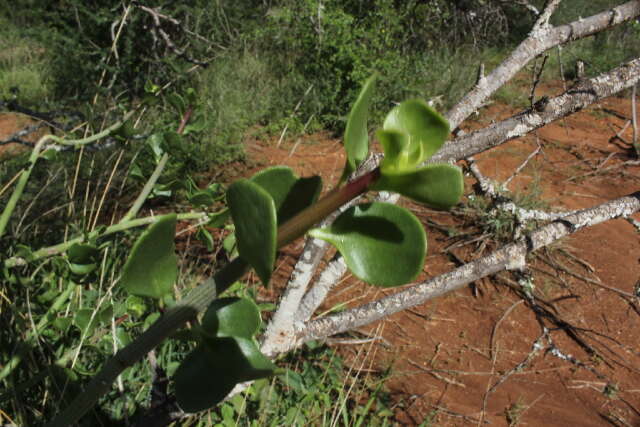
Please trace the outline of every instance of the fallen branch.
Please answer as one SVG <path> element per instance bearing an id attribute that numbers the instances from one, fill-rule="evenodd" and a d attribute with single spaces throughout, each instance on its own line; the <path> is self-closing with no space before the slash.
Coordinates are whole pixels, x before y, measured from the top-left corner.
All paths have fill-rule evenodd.
<path id="1" fill-rule="evenodd" d="M 422 304 L 431 299 L 461 288 L 474 281 L 504 270 L 520 269 L 524 267 L 526 254 L 582 229 L 619 217 L 626 217 L 640 210 L 640 191 L 630 195 L 616 199 L 593 208 L 580 211 L 553 222 L 536 230 L 516 243 L 509 244 L 487 256 L 467 264 L 455 270 L 424 282 L 409 287 L 397 293 L 355 308 L 309 322 L 304 329 L 298 331 L 296 343 L 292 343 L 292 348 L 310 340 L 322 338 L 366 325 L 403 310 Z"/>

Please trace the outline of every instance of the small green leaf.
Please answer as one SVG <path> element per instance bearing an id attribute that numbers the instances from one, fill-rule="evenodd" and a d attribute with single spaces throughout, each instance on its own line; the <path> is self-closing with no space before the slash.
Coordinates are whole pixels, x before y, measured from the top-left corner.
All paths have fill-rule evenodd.
<path id="1" fill-rule="evenodd" d="M 281 224 L 285 222 L 296 214 L 312 204 L 316 201 L 321 191 L 322 185 L 322 181 L 319 176 L 315 176 L 307 178 L 298 178 L 293 172 L 291 168 L 283 166 L 275 166 L 261 171 L 253 176 L 251 180 L 260 186 L 270 194 L 274 201 L 278 216 L 278 223 Z"/>
<path id="2" fill-rule="evenodd" d="M 411 166 L 417 166 L 425 160 L 432 156 L 444 143 L 449 134 L 449 125 L 447 121 L 433 109 L 421 100 L 415 99 L 403 102 L 391 110 L 387 116 L 383 126 L 384 130 L 395 130 L 405 133 L 409 139 L 406 150 L 409 150 L 407 155 Z"/>
<path id="3" fill-rule="evenodd" d="M 200 114 L 190 121 L 185 128 L 183 134 L 187 135 L 192 132 L 200 132 L 207 128 L 207 124 L 205 115 Z"/>
<path id="4" fill-rule="evenodd" d="M 50 161 L 55 160 L 58 154 L 58 150 L 54 149 L 53 147 L 42 152 L 39 156 L 41 158 L 45 160 Z"/>
<path id="5" fill-rule="evenodd" d="M 378 130 L 376 135 L 383 148 L 385 155 L 381 163 L 380 168 L 382 173 L 395 172 L 404 170 L 408 168 L 413 168 L 409 164 L 409 153 L 408 149 L 409 139 L 406 133 L 395 130 Z"/>
<path id="6" fill-rule="evenodd" d="M 272 376 L 275 368 L 271 361 L 261 354 L 253 339 L 225 337 L 207 340 L 188 355 L 174 374 L 175 390 L 177 400 L 182 409 L 188 412 L 195 412 L 210 408 L 223 400 L 236 384 L 246 381 Z"/>
<path id="7" fill-rule="evenodd" d="M 163 145 L 165 141 L 165 137 L 163 133 L 159 132 L 153 134 L 148 138 L 147 142 L 153 154 L 155 162 L 158 163 L 164 153 Z"/>
<path id="8" fill-rule="evenodd" d="M 213 213 L 209 215 L 209 221 L 207 225 L 214 228 L 218 228 L 223 226 L 225 222 L 230 218 L 230 212 L 228 208 L 226 208 L 218 212 Z"/>
<path id="9" fill-rule="evenodd" d="M 277 228 L 276 209 L 273 198 L 259 185 L 244 178 L 235 182 L 227 190 L 227 200 L 235 226 L 238 249 L 240 256 L 252 266 L 265 286 L 269 283 L 275 260 Z"/>
<path id="10" fill-rule="evenodd" d="M 247 338 L 251 338 L 257 333 L 261 323 L 261 319 L 259 309 L 251 299 L 232 297 L 234 298 L 221 298 L 213 301 L 207 310 L 202 320 L 202 328 L 208 333 L 215 337 L 222 337 L 233 336 Z"/>
<path id="11" fill-rule="evenodd" d="M 125 301 L 126 309 L 128 313 L 135 317 L 140 317 L 146 312 L 147 308 L 144 300 L 140 297 L 133 295 L 129 295 Z"/>
<path id="12" fill-rule="evenodd" d="M 67 255 L 71 263 L 78 264 L 83 264 L 90 263 L 94 262 L 97 258 L 100 251 L 93 245 L 81 243 L 76 243 L 70 247 L 67 251 Z"/>
<path id="13" fill-rule="evenodd" d="M 199 240 L 205 244 L 208 252 L 212 252 L 214 248 L 214 242 L 213 238 L 211 234 L 206 228 L 202 227 L 200 227 L 197 232 L 196 236 Z"/>
<path id="14" fill-rule="evenodd" d="M 133 247 L 130 255 L 124 267 L 121 279 L 121 285 L 131 294 L 141 296 L 148 296 L 154 298 L 160 298 L 170 292 L 177 277 L 177 260 L 174 241 L 176 221 L 176 214 L 170 214 L 159 218 L 157 222 L 144 231 Z"/>
<path id="15" fill-rule="evenodd" d="M 53 320 L 52 324 L 55 328 L 59 330 L 59 331 L 66 332 L 73 321 L 73 319 L 65 317 L 57 317 Z"/>
<path id="16" fill-rule="evenodd" d="M 98 267 L 96 262 L 100 251 L 93 245 L 81 243 L 76 243 L 67 250 L 67 255 L 69 263 L 69 268 L 72 273 L 76 275 L 86 275 L 92 272 Z"/>
<path id="17" fill-rule="evenodd" d="M 365 82 L 349 114 L 344 136 L 344 144 L 347 156 L 347 160 L 341 181 L 344 180 L 366 159 L 369 151 L 368 130 L 367 124 L 368 112 L 377 76 L 375 73 Z"/>
<path id="18" fill-rule="evenodd" d="M 225 238 L 222 243 L 224 250 L 228 253 L 230 257 L 234 257 L 238 255 L 237 254 L 236 235 L 234 231 L 227 236 Z"/>
<path id="19" fill-rule="evenodd" d="M 79 329 L 82 334 L 87 337 L 92 335 L 95 328 L 98 324 L 100 315 L 99 317 L 99 313 L 93 314 L 94 309 L 81 309 L 76 312 L 74 319 L 74 323 Z"/>
<path id="20" fill-rule="evenodd" d="M 199 207 L 207 207 L 213 204 L 215 200 L 214 195 L 210 191 L 206 190 L 200 190 L 195 192 L 188 196 L 189 203 L 194 206 Z"/>
<path id="21" fill-rule="evenodd" d="M 79 276 L 87 275 L 96 270 L 97 266 L 98 265 L 94 263 L 86 264 L 81 264 L 69 263 L 69 268 L 72 273 Z"/>
<path id="22" fill-rule="evenodd" d="M 404 173 L 383 173 L 377 182 L 373 185 L 372 189 L 380 191 L 393 191 L 436 209 L 448 209 L 458 203 L 463 193 L 464 187 L 463 175 L 459 167 L 447 164 L 431 164 L 422 168 Z"/>
<path id="23" fill-rule="evenodd" d="M 327 241 L 335 246 L 342 255 L 351 272 L 359 278 L 371 284 L 388 287 L 406 284 L 415 278 L 421 271 L 426 253 L 426 234 L 420 222 L 406 209 L 388 203 L 371 203 L 351 207 L 338 217 L 330 227 L 310 230 L 310 235 Z"/>
<path id="24" fill-rule="evenodd" d="M 173 93 L 166 96 L 166 98 L 167 102 L 175 109 L 178 114 L 182 116 L 185 112 L 186 111 L 186 107 L 185 100 L 179 94 Z"/>

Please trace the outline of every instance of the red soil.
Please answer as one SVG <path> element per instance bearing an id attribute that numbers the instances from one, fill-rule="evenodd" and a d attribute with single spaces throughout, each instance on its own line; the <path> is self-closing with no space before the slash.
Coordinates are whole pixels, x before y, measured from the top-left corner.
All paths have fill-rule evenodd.
<path id="1" fill-rule="evenodd" d="M 393 366 L 386 386 L 394 396 L 395 422 L 418 425 L 429 418 L 435 425 L 491 424 L 496 425 L 640 425 L 640 298 L 625 298 L 596 284 L 600 283 L 632 295 L 640 276 L 640 233 L 621 218 L 579 232 L 531 258 L 537 295 L 552 303 L 557 318 L 573 326 L 582 347 L 563 330 L 545 321 L 557 350 L 574 358 L 574 364 L 543 350 L 532 355 L 533 345 L 542 331 L 532 309 L 504 283 L 513 277 L 507 274 L 483 280 L 472 288 L 461 290 L 361 329 L 358 333 L 382 338 L 376 345 L 342 346 L 340 351 L 354 368 L 366 367 L 360 377 Z M 476 156 L 481 171 L 487 176 L 503 183 L 539 144 L 543 148 L 508 186 L 512 192 L 528 193 L 537 187 L 551 209 L 583 209 L 640 189 L 640 165 L 623 164 L 636 159 L 631 148 L 612 138 L 625 123 L 619 116 L 631 117 L 629 99 L 612 98 L 534 133 Z M 326 182 L 334 183 L 339 177 L 345 160 L 339 140 L 320 134 L 276 145 L 277 141 L 248 141 L 247 147 L 250 158 L 261 167 L 279 164 L 289 165 L 301 175 L 321 174 Z M 422 219 L 429 234 L 429 252 L 423 277 L 433 277 L 456 267 L 456 259 L 442 251 L 458 239 L 442 230 L 449 228 L 464 233 L 478 230 L 468 217 L 436 212 L 405 202 Z M 334 289 L 319 313 L 345 301 L 352 307 L 391 293 L 348 278 Z M 265 298 L 272 298 L 285 284 L 302 243 L 298 242 L 286 247 L 278 264 L 276 284 Z M 499 244 L 491 241 L 470 243 L 451 251 L 462 261 L 471 261 L 489 252 Z M 515 113 L 513 108 L 495 105 L 480 111 L 481 120 L 463 125 L 470 130 Z M 628 141 L 632 138 L 630 127 L 621 136 Z M 469 179 L 466 194 L 471 194 L 474 181 Z"/>

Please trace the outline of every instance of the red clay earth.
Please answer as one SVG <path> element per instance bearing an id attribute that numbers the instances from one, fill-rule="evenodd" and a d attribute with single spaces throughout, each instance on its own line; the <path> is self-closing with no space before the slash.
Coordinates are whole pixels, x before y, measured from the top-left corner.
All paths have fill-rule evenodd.
<path id="1" fill-rule="evenodd" d="M 531 308 L 508 286 L 514 278 L 506 273 L 429 302 L 357 331 L 358 336 L 375 336 L 381 339 L 364 345 L 342 345 L 337 348 L 361 378 L 392 367 L 386 385 L 393 397 L 394 422 L 407 425 L 420 424 L 427 420 L 438 426 L 477 425 L 566 425 L 575 426 L 640 426 L 640 299 L 626 297 L 598 285 L 604 285 L 632 295 L 640 276 L 640 235 L 629 222 L 621 219 L 583 230 L 530 258 L 537 294 L 552 305 L 556 318 L 573 326 L 574 337 L 545 320 L 554 344 L 561 353 L 573 357 L 573 363 L 543 350 L 532 355 L 533 346 L 542 330 Z M 619 140 L 610 138 L 622 128 L 631 111 L 629 99 L 612 98 L 534 133 L 476 156 L 481 172 L 500 183 L 509 177 L 539 144 L 543 148 L 508 186 L 515 193 L 540 192 L 538 199 L 548 203 L 547 210 L 586 208 L 640 189 L 640 165 L 627 163 L 635 160 L 633 151 Z M 478 218 L 457 207 L 453 212 L 436 212 L 404 201 L 422 220 L 429 234 L 429 253 L 421 279 L 433 277 L 482 256 L 500 245 L 491 238 L 473 241 L 479 234 Z M 225 177 L 235 173 L 248 175 L 268 165 L 290 165 L 300 176 L 322 174 L 327 189 L 338 180 L 345 160 L 340 141 L 323 133 L 285 141 L 246 139 L 250 170 L 224 172 Z M 343 302 L 352 307 L 396 291 L 376 288 L 346 276 L 332 292 L 318 314 Z M 261 299 L 275 301 L 285 285 L 303 243 L 299 240 L 284 248 L 278 261 L 274 286 L 260 292 Z M 517 109 L 502 105 L 492 105 L 479 111 L 479 117 L 462 125 L 467 131 L 513 114 Z M 0 139 L 4 139 L 24 125 L 0 114 Z M 465 194 L 472 194 L 475 181 L 469 177 Z M 546 93 L 558 93 L 560 85 L 544 87 Z M 621 136 L 628 142 L 632 136 L 630 127 Z"/>
<path id="2" fill-rule="evenodd" d="M 533 312 L 506 283 L 514 283 L 511 275 L 506 273 L 414 308 L 358 331 L 358 335 L 381 337 L 376 344 L 340 346 L 340 351 L 360 377 L 392 367 L 386 388 L 393 394 L 395 422 L 412 426 L 431 419 L 432 425 L 560 425 L 565 426 L 640 425 L 640 301 L 603 288 L 600 284 L 632 294 L 640 278 L 640 233 L 627 221 L 619 219 L 581 231 L 530 258 L 537 294 L 552 305 L 556 318 L 573 326 L 576 339 L 549 321 L 545 321 L 559 356 L 543 350 L 532 354 L 534 344 L 543 332 Z M 537 199 L 548 203 L 547 211 L 586 208 L 640 189 L 640 164 L 623 164 L 637 160 L 631 148 L 612 138 L 624 125 L 631 112 L 629 99 L 612 98 L 534 133 L 476 156 L 480 170 L 488 177 L 503 183 L 539 145 L 543 148 L 513 180 L 508 188 L 515 193 L 541 192 Z M 479 230 L 472 216 L 457 209 L 452 213 L 436 212 L 405 202 L 422 220 L 429 234 L 429 251 L 423 275 L 425 279 L 454 269 L 460 261 L 475 260 L 499 246 L 493 240 L 471 242 Z M 289 165 L 301 175 L 321 174 L 327 183 L 337 181 L 345 159 L 339 141 L 321 134 L 285 142 L 248 140 L 249 158 L 260 167 L 281 164 Z M 318 314 L 346 301 L 352 307 L 396 291 L 373 288 L 348 276 L 332 292 Z M 287 246 L 279 259 L 275 286 L 261 296 L 274 301 L 287 280 L 303 242 Z M 492 105 L 479 111 L 480 119 L 463 124 L 467 131 L 511 115 L 517 110 L 503 105 Z M 472 194 L 475 181 L 469 177 L 465 194 Z M 620 136 L 630 142 L 630 127 Z M 558 85 L 544 88 L 549 93 L 559 91 Z M 459 246 L 448 250 L 455 255 L 446 254 L 445 248 L 458 242 Z M 562 355 L 573 357 L 573 362 L 561 359 Z"/>

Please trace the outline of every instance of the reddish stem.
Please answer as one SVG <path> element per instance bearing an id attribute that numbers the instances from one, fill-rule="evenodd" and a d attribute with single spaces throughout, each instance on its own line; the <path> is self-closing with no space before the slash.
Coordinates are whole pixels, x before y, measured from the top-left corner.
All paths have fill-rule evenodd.
<path id="1" fill-rule="evenodd" d="M 371 185 L 380 177 L 379 167 L 342 186 L 333 190 L 314 204 L 308 207 L 279 227 L 278 231 L 277 248 L 281 247 L 287 244 L 306 233 L 309 229 L 335 211 L 341 206 L 367 191 Z"/>

